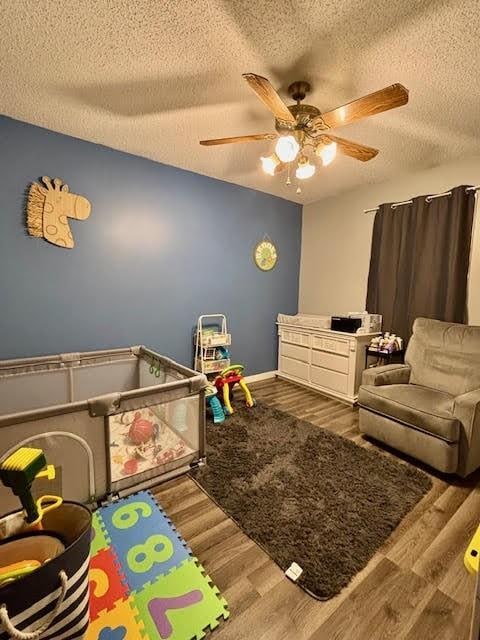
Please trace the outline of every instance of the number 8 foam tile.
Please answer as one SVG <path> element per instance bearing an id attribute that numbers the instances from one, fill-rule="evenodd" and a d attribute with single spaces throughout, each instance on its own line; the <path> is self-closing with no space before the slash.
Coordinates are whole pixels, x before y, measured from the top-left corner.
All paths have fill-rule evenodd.
<path id="1" fill-rule="evenodd" d="M 100 512 L 107 534 L 115 551 L 131 591 L 136 591 L 149 582 L 168 573 L 190 556 L 190 551 L 170 523 L 167 517 L 159 507 L 152 495 L 147 492 L 140 492 L 101 508 Z"/>
<path id="2" fill-rule="evenodd" d="M 151 640 L 160 638 L 164 640 L 190 640 L 203 638 L 206 630 L 212 630 L 218 626 L 221 618 L 227 619 L 229 615 L 226 601 L 218 595 L 218 589 L 212 585 L 209 577 L 204 575 L 203 569 L 195 558 L 190 558 L 173 571 L 146 586 L 133 597 L 135 607 L 138 612 L 137 620 L 143 623 L 145 637 Z"/>

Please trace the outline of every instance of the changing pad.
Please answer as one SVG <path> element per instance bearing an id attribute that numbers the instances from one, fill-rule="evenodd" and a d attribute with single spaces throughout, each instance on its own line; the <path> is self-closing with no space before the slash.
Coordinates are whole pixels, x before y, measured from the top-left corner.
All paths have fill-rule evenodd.
<path id="1" fill-rule="evenodd" d="M 287 315 L 279 313 L 277 317 L 277 323 L 293 324 L 306 327 L 325 329 L 330 329 L 331 325 L 331 316 L 322 315 L 306 314 Z"/>

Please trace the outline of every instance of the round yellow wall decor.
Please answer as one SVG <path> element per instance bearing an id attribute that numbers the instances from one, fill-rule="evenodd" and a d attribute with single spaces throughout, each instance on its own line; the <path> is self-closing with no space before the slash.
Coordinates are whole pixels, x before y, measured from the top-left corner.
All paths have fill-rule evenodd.
<path id="1" fill-rule="evenodd" d="M 264 271 L 272 270 L 275 266 L 278 258 L 277 250 L 273 242 L 269 238 L 265 238 L 257 244 L 254 250 L 254 260 L 257 267 Z"/>

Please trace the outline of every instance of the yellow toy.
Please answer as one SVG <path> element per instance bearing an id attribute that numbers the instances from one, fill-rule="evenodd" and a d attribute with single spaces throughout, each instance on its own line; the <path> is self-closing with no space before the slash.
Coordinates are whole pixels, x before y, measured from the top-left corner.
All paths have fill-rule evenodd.
<path id="1" fill-rule="evenodd" d="M 37 478 L 46 477 L 50 480 L 55 478 L 55 469 L 53 465 L 47 465 L 43 450 L 34 448 L 21 447 L 0 464 L 0 479 L 5 486 L 11 489 L 15 495 L 19 497 L 25 513 L 25 521 L 30 528 L 38 529 L 42 528 L 41 522 L 44 514 L 62 504 L 62 497 L 46 495 L 34 501 L 31 491 L 32 482 Z"/>
<path id="2" fill-rule="evenodd" d="M 2 540 L 0 544 L 0 587 L 7 583 L 22 577 L 41 567 L 43 564 L 56 557 L 65 550 L 65 546 L 61 539 L 52 533 L 46 534 L 42 532 L 34 532 L 28 531 L 28 533 Z"/>
<path id="3" fill-rule="evenodd" d="M 37 560 L 22 560 L 24 561 L 17 562 L 1 567 L 0 568 L 0 586 L 8 582 L 10 582 L 26 575 L 41 566 L 41 563 Z"/>
<path id="4" fill-rule="evenodd" d="M 214 384 L 223 400 L 225 414 L 232 415 L 234 411 L 230 401 L 230 393 L 237 382 L 245 395 L 246 403 L 246 407 L 253 407 L 255 402 L 245 381 L 243 375 L 244 365 L 236 364 L 228 367 L 221 371 L 220 375 L 215 378 Z"/>
<path id="5" fill-rule="evenodd" d="M 476 532 L 471 540 L 469 545 L 464 555 L 464 564 L 466 568 L 471 574 L 478 573 L 479 568 L 480 550 L 480 525 Z"/>

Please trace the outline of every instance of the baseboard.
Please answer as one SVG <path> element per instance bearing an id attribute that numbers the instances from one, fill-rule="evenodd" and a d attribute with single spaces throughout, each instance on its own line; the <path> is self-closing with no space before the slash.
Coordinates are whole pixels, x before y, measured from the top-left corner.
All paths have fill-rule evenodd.
<path id="1" fill-rule="evenodd" d="M 273 371 L 262 372 L 262 373 L 246 376 L 245 375 L 245 380 L 248 384 L 258 382 L 269 379 L 272 379 L 276 377 L 278 372 L 277 370 L 271 370 Z"/>

